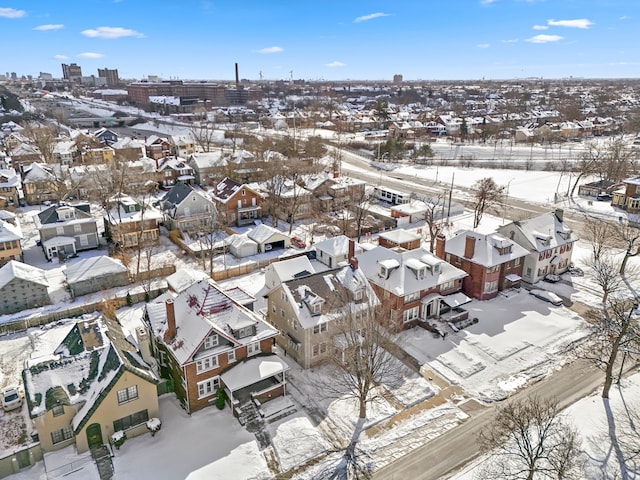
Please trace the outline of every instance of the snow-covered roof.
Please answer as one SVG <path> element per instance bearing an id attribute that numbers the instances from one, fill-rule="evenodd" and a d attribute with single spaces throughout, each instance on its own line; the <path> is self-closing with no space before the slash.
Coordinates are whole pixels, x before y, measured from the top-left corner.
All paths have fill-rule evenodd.
<path id="1" fill-rule="evenodd" d="M 499 233 L 483 234 L 467 230 L 459 233 L 452 238 L 447 240 L 445 246 L 445 252 L 463 258 L 465 253 L 467 238 L 472 238 L 474 243 L 473 257 L 467 259 L 473 263 L 481 265 L 485 267 L 493 267 L 507 262 L 517 258 L 525 257 L 529 253 L 526 249 Z"/>
<path id="2" fill-rule="evenodd" d="M 21 231 L 20 227 L 18 226 L 0 219 L 0 243 L 5 242 L 20 240 L 24 238 Z"/>
<path id="3" fill-rule="evenodd" d="M 103 255 L 102 256 L 92 257 L 80 260 L 73 264 L 67 267 L 64 271 L 66 277 L 67 283 L 72 284 L 109 275 L 127 272 L 127 268 L 119 260 Z"/>
<path id="4" fill-rule="evenodd" d="M 315 270 L 310 261 L 306 255 L 300 255 L 300 256 L 275 262 L 267 266 L 265 270 L 265 281 L 270 283 L 275 282 L 274 284 L 267 286 L 269 287 L 273 287 L 277 284 L 291 280 L 300 276 L 315 273 Z"/>
<path id="5" fill-rule="evenodd" d="M 396 244 L 400 244 L 410 242 L 421 239 L 421 235 L 407 230 L 401 229 L 397 229 L 386 232 L 380 232 L 379 237 Z"/>
<path id="6" fill-rule="evenodd" d="M 357 255 L 358 264 L 370 282 L 396 295 L 401 296 L 433 288 L 448 282 L 464 278 L 467 274 L 462 270 L 455 267 L 436 257 L 427 250 L 423 248 L 406 251 L 395 249 L 390 249 L 379 246 Z M 422 275 L 416 274 L 416 260 L 420 261 Z M 382 276 L 380 266 L 385 267 L 387 276 Z M 408 263 L 409 259 L 415 259 Z"/>
<path id="7" fill-rule="evenodd" d="M 221 378 L 225 386 L 233 392 L 245 387 L 251 385 L 285 371 L 289 370 L 287 363 L 280 359 L 276 354 L 264 356 L 249 359 L 222 374 Z"/>
<path id="8" fill-rule="evenodd" d="M 31 282 L 37 283 L 44 286 L 49 286 L 49 283 L 46 278 L 45 271 L 39 268 L 13 260 L 12 260 L 0 268 L 0 289 L 16 278 Z"/>
<path id="9" fill-rule="evenodd" d="M 288 236 L 282 232 L 272 227 L 265 224 L 261 224 L 246 233 L 248 237 L 253 240 L 257 243 L 261 245 L 270 241 L 289 240 Z"/>
<path id="10" fill-rule="evenodd" d="M 204 271 L 190 268 L 180 268 L 173 274 L 165 278 L 170 289 L 177 293 L 181 292 L 198 281 L 209 278 L 209 277 Z"/>
<path id="11" fill-rule="evenodd" d="M 580 238 L 563 222 L 563 212 L 556 210 L 528 219 L 510 223 L 499 228 L 499 231 L 509 237 L 512 230 L 519 229 L 529 244 L 523 246 L 539 252 L 577 241 Z"/>
<path id="12" fill-rule="evenodd" d="M 337 235 L 339 236 L 328 238 L 313 245 L 317 251 L 322 251 L 333 257 L 345 257 L 348 255 L 350 239 L 344 235 Z M 362 248 L 355 242 L 354 249 L 356 255 L 362 252 Z"/>

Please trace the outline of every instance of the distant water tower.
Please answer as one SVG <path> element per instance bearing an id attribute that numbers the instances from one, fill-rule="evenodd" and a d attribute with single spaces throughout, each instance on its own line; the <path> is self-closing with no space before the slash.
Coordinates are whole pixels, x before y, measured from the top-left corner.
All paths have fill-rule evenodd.
<path id="1" fill-rule="evenodd" d="M 395 74 L 393 77 L 393 83 L 395 84 L 399 84 L 403 82 L 403 75 L 401 74 Z"/>

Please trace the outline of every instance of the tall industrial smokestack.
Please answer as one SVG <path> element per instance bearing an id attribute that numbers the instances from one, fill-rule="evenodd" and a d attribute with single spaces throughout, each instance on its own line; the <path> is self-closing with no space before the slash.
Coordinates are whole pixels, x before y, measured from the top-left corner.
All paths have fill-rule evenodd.
<path id="1" fill-rule="evenodd" d="M 236 86 L 240 85 L 239 84 L 239 76 L 238 63 L 235 63 L 235 76 Z"/>

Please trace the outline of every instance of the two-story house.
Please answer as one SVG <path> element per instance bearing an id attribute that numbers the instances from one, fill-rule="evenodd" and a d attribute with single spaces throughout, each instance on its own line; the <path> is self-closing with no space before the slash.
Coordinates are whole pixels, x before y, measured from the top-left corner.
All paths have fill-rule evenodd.
<path id="1" fill-rule="evenodd" d="M 178 183 L 190 184 L 194 182 L 193 168 L 185 162 L 182 158 L 167 157 L 160 160 L 159 161 L 158 171 L 161 176 L 162 187 L 170 187 Z"/>
<path id="2" fill-rule="evenodd" d="M 283 282 L 271 289 L 267 295 L 267 320 L 277 328 L 280 333 L 277 338 L 277 342 L 282 349 L 304 368 L 310 368 L 334 356 L 339 348 L 340 336 L 344 334 L 343 326 L 347 315 L 355 317 L 369 315 L 369 310 L 378 306 L 379 302 L 369 282 L 355 263 L 317 273 L 299 274 L 294 278 Z M 348 322 L 357 326 L 357 322 Z"/>
<path id="3" fill-rule="evenodd" d="M 241 184 L 227 177 L 220 182 L 216 184 L 210 194 L 212 199 L 216 205 L 217 211 L 221 218 L 221 222 L 227 225 L 232 225 L 243 226 L 253 224 L 255 220 L 261 216 L 261 205 L 264 197 L 257 191 L 245 184 Z"/>
<path id="4" fill-rule="evenodd" d="M 66 204 L 55 205 L 45 209 L 34 217 L 34 221 L 39 233 L 41 243 L 45 256 L 48 260 L 70 256 L 75 254 L 79 251 L 94 249 L 99 246 L 99 238 L 97 220 L 90 212 L 90 206 L 87 202 L 74 205 Z"/>
<path id="5" fill-rule="evenodd" d="M 8 168 L 6 169 L 0 169 L 0 208 L 16 208 L 25 204 L 24 195 L 22 188 L 22 180 L 20 175 L 12 168 Z"/>
<path id="6" fill-rule="evenodd" d="M 224 390 L 236 414 L 241 406 L 255 398 L 265 401 L 284 394 L 285 374 L 288 366 L 272 353 L 272 347 L 277 331 L 256 314 L 233 299 L 211 279 L 201 279 L 174 295 L 169 291 L 146 305 L 146 321 L 150 330 L 163 377 L 172 379 L 176 394 L 190 413 L 215 403 L 219 388 Z"/>
<path id="7" fill-rule="evenodd" d="M 137 201 L 127 195 L 118 195 L 109 199 L 109 209 L 104 214 L 105 234 L 110 242 L 121 247 L 135 247 L 143 243 L 156 243 L 159 239 L 159 223 L 162 219 L 162 214 L 156 209 L 147 203 Z"/>
<path id="8" fill-rule="evenodd" d="M 441 316 L 460 303 L 454 294 L 461 291 L 463 280 L 468 274 L 430 253 L 426 247 L 408 250 L 399 247 L 389 248 L 379 246 L 357 255 L 358 264 L 368 279 L 381 302 L 391 310 L 391 319 L 397 329 L 411 328 L 421 321 Z"/>
<path id="9" fill-rule="evenodd" d="M 530 253 L 514 241 L 508 239 L 499 233 L 483 234 L 471 231 L 464 231 L 447 240 L 443 235 L 436 236 L 436 255 L 466 272 L 468 276 L 463 279 L 463 292 L 467 295 L 482 300 L 490 299 L 496 297 L 499 291 L 520 286 L 525 257 Z"/>
<path id="10" fill-rule="evenodd" d="M 53 202 L 60 200 L 65 190 L 64 184 L 57 176 L 53 166 L 42 163 L 33 163 L 24 168 L 22 179 L 23 189 L 25 200 L 29 205 L 35 205 L 46 201 Z"/>
<path id="11" fill-rule="evenodd" d="M 203 187 L 216 185 L 225 175 L 228 165 L 227 159 L 224 155 L 222 150 L 215 150 L 217 151 L 193 153 L 187 157 L 187 162 L 193 169 L 196 183 Z"/>
<path id="12" fill-rule="evenodd" d="M 73 444 L 78 453 L 107 444 L 114 433 L 121 432 L 129 438 L 148 432 L 146 421 L 160 416 L 157 391 L 157 376 L 138 350 L 127 339 L 118 322 L 94 313 L 81 318 L 60 322 L 43 333 L 47 341 L 39 343 L 39 347 L 27 362 L 23 374 L 26 398 L 30 415 L 36 428 L 42 449 L 47 453 Z"/>
<path id="13" fill-rule="evenodd" d="M 627 178 L 623 180 L 624 186 L 614 191 L 613 194 L 612 205 L 623 209 L 632 214 L 640 214 L 640 175 L 635 175 L 637 176 Z"/>
<path id="14" fill-rule="evenodd" d="M 205 195 L 188 184 L 178 183 L 160 199 L 159 205 L 163 213 L 165 226 L 171 230 L 177 229 L 189 234 L 196 233 L 203 233 L 208 234 L 212 232 L 216 224 L 216 208 L 214 203 Z"/>
<path id="15" fill-rule="evenodd" d="M 175 152 L 172 143 L 168 139 L 163 137 L 159 137 L 155 135 L 152 135 L 145 139 L 146 156 L 155 160 L 159 160 L 159 159 L 173 155 Z"/>
<path id="16" fill-rule="evenodd" d="M 22 235 L 20 227 L 17 223 L 15 224 L 0 219 L 0 267 L 12 260 L 23 261 L 22 241 L 24 237 Z"/>
<path id="17" fill-rule="evenodd" d="M 526 282 L 532 284 L 542 279 L 546 274 L 560 274 L 566 272 L 570 266 L 573 250 L 573 246 L 579 239 L 569 226 L 564 223 L 564 213 L 562 209 L 557 209 L 553 212 L 549 212 L 533 218 L 510 223 L 498 228 L 498 232 L 525 248 L 529 253 L 524 260 L 522 279 Z"/>

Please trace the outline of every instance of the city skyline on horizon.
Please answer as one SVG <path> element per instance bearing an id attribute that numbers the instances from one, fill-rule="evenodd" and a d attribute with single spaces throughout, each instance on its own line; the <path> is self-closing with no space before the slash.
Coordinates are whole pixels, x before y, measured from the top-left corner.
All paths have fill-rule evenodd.
<path id="1" fill-rule="evenodd" d="M 621 0 L 564 0 L 558 3 L 545 0 L 466 0 L 432 5 L 416 0 L 409 0 L 396 5 L 380 0 L 343 5 L 335 0 L 325 1 L 321 7 L 284 1 L 270 3 L 248 0 L 241 5 L 224 5 L 211 1 L 189 0 L 179 3 L 168 0 L 157 0 L 152 7 L 129 0 L 72 0 L 48 9 L 22 0 L 0 3 L 0 27 L 18 48 L 6 50 L 0 70 L 37 77 L 40 72 L 51 73 L 55 79 L 62 77 L 61 64 L 78 63 L 85 76 L 97 75 L 97 68 L 117 68 L 122 79 L 143 79 L 154 75 L 165 79 L 234 81 L 234 64 L 238 62 L 241 79 L 332 81 L 391 81 L 394 74 L 402 74 L 405 81 L 452 80 L 500 80 L 534 78 L 559 79 L 567 78 L 608 79 L 640 77 L 640 49 L 631 40 L 640 23 L 640 6 Z"/>

